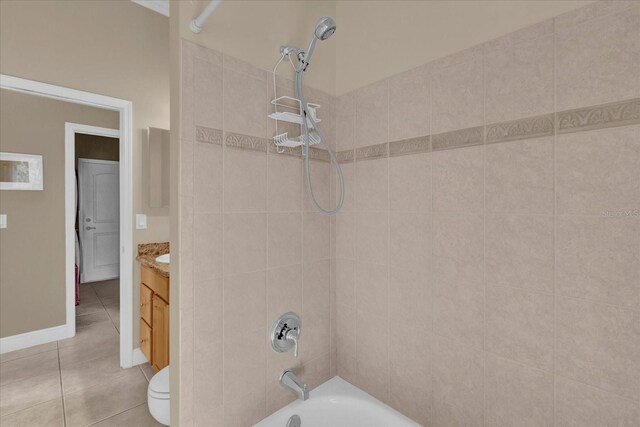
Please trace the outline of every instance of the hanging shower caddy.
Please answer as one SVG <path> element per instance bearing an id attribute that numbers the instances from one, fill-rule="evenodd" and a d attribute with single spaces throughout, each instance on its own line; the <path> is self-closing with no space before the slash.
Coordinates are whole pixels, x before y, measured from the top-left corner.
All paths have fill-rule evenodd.
<path id="1" fill-rule="evenodd" d="M 276 134 L 273 138 L 274 142 L 277 147 L 289 147 L 293 148 L 301 146 L 307 142 L 305 136 L 289 137 L 288 132 L 280 133 L 277 132 L 278 126 L 278 122 L 281 121 L 301 125 L 303 124 L 303 118 L 300 113 L 301 107 L 301 103 L 299 99 L 287 96 L 280 96 L 271 101 L 274 106 L 274 112 L 267 116 L 276 121 Z M 321 142 L 319 135 L 314 130 L 313 121 L 318 122 L 322 120 L 317 118 L 317 114 L 316 110 L 321 107 L 319 104 L 307 103 L 307 110 L 314 121 L 307 118 L 307 124 L 309 131 L 308 137 L 309 137 L 308 145 L 314 145 Z"/>

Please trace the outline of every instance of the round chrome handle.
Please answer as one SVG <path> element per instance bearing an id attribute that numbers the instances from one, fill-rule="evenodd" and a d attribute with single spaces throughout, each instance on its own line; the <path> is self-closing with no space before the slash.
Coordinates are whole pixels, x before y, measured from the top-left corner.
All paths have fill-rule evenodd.
<path id="1" fill-rule="evenodd" d="M 301 330 L 301 322 L 300 318 L 296 313 L 288 312 L 279 317 L 273 324 L 271 329 L 270 338 L 272 349 L 276 352 L 280 353 L 285 352 L 293 348 L 295 357 L 298 357 L 298 342 L 300 338 Z"/>

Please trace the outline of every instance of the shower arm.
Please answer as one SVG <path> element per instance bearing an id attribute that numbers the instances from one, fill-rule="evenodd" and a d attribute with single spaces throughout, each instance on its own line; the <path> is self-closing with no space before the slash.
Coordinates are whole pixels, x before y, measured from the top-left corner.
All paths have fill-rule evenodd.
<path id="1" fill-rule="evenodd" d="M 218 7 L 222 0 L 212 0 L 206 7 L 202 13 L 197 17 L 190 21 L 189 27 L 193 33 L 199 33 L 203 30 L 203 26 L 206 21 L 216 8 Z"/>

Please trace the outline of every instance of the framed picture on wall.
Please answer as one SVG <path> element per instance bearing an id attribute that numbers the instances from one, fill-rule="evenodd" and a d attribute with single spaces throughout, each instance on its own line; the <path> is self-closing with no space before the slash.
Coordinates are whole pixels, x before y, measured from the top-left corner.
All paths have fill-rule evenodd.
<path id="1" fill-rule="evenodd" d="M 43 159 L 41 155 L 37 155 L 0 152 L 0 190 L 43 190 Z"/>

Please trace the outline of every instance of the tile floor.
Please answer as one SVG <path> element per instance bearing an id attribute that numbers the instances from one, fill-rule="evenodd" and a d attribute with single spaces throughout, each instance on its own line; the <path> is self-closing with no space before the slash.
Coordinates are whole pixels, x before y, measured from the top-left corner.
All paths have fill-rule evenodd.
<path id="1" fill-rule="evenodd" d="M 76 307 L 76 337 L 0 355 L 0 426 L 5 427 L 26 427 L 63 426 L 72 427 L 95 426 L 159 426 L 147 411 L 146 396 L 148 381 L 153 374 L 148 364 L 124 370 L 119 367 L 119 286 L 118 279 L 81 285 L 81 304 Z"/>

